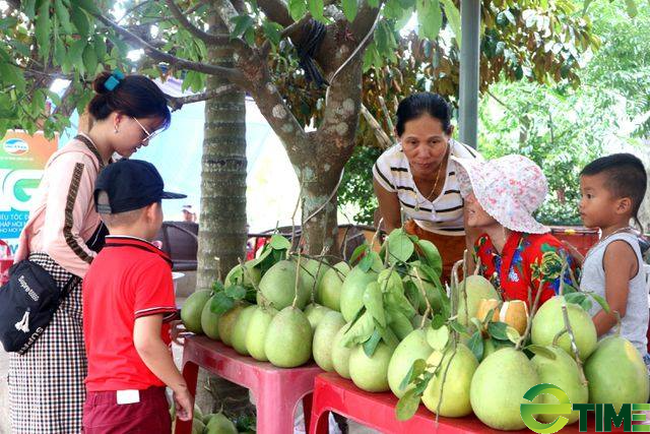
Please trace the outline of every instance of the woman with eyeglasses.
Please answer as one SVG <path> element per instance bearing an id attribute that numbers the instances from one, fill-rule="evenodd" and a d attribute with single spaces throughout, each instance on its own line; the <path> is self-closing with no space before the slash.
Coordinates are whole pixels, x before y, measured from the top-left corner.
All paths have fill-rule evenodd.
<path id="1" fill-rule="evenodd" d="M 84 380 L 87 368 L 82 329 L 82 281 L 91 262 L 103 245 L 104 237 L 107 233 L 94 207 L 93 200 L 94 185 L 99 172 L 111 162 L 114 154 L 127 158 L 134 154 L 141 146 L 147 146 L 154 134 L 169 125 L 171 117 L 165 96 L 155 83 L 144 76 L 123 74 L 117 71 L 98 75 L 93 84 L 96 94 L 87 108 L 94 121 L 88 133 L 81 133 L 54 154 L 47 163 L 28 221 L 21 234 L 15 261 L 27 259 L 37 263 L 50 273 L 60 288 L 68 287 L 69 291 L 44 332 L 24 354 L 11 353 L 9 371 L 10 414 L 14 433 L 78 433 L 82 431 L 82 418 L 85 395 Z"/>

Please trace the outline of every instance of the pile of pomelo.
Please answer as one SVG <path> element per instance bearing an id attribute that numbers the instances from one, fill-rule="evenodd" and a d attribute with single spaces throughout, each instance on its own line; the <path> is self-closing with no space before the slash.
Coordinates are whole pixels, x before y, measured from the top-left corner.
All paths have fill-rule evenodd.
<path id="1" fill-rule="evenodd" d="M 195 292 L 183 305 L 182 318 L 187 329 L 221 341 L 241 354 L 285 368 L 298 367 L 313 359 L 322 369 L 352 380 L 357 387 L 369 392 L 392 391 L 400 400 L 396 409 L 398 418 L 409 418 L 422 402 L 429 410 L 443 417 L 462 417 L 473 413 L 487 425 L 495 429 L 512 430 L 525 428 L 520 413 L 520 404 L 527 402 L 522 396 L 538 383 L 552 383 L 564 390 L 572 403 L 642 403 L 647 401 L 650 390 L 647 372 L 641 356 L 630 342 L 614 335 L 597 343 L 595 328 L 588 313 L 584 294 L 574 293 L 556 297 L 543 304 L 532 317 L 526 302 L 503 300 L 489 281 L 480 276 L 469 276 L 450 288 L 441 285 L 442 261 L 435 245 L 398 229 L 391 233 L 377 253 L 367 245 L 357 249 L 349 262 L 331 264 L 319 258 L 291 254 L 289 241 L 275 237 L 259 258 L 239 265 L 213 290 Z M 555 397 L 543 394 L 535 402 L 557 402 Z M 540 416 L 541 422 L 553 422 L 555 416 Z M 578 420 L 574 413 L 569 422 Z M 572 332 L 567 331 L 565 317 Z"/>

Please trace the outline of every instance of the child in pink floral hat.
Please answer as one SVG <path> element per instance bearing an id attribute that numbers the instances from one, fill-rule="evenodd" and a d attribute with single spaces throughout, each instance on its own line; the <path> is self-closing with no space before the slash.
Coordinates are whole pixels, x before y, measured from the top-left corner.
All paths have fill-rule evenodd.
<path id="1" fill-rule="evenodd" d="M 480 229 L 483 233 L 475 244 L 475 259 L 479 263 L 479 273 L 491 281 L 500 292 L 504 300 L 521 300 L 530 304 L 529 294 L 534 301 L 539 287 L 543 291 L 540 297 L 540 304 L 558 294 L 561 280 L 571 285 L 571 270 L 576 265 L 559 240 L 550 234 L 550 229 L 536 221 L 532 214 L 542 205 L 548 190 L 547 181 L 540 167 L 528 158 L 518 155 L 509 155 L 488 161 L 455 159 L 461 169 L 457 174 L 468 212 L 467 226 Z M 569 264 L 562 276 L 562 268 L 564 257 Z"/>

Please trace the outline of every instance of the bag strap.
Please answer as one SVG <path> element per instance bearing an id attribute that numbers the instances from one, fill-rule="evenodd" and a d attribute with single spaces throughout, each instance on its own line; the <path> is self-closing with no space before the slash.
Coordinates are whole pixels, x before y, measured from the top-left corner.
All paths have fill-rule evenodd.
<path id="1" fill-rule="evenodd" d="M 77 284 L 79 280 L 81 280 L 78 276 L 72 275 L 65 285 L 61 291 L 61 295 L 60 299 L 62 300 L 68 296 L 70 292 L 72 287 Z"/>

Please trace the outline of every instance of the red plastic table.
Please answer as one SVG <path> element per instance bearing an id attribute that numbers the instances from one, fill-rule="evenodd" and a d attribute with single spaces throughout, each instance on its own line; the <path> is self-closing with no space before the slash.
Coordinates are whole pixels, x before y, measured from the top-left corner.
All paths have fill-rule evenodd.
<path id="1" fill-rule="evenodd" d="M 395 410 L 398 400 L 392 393 L 370 393 L 360 390 L 349 380 L 344 379 L 333 373 L 326 373 L 316 376 L 312 405 L 312 413 L 309 434 L 328 434 L 328 413 L 332 411 L 350 419 L 386 434 L 421 433 L 452 434 L 468 433 L 485 434 L 503 434 L 505 431 L 493 430 L 486 426 L 473 415 L 463 418 L 439 418 L 437 428 L 434 414 L 421 405 L 414 417 L 407 421 L 397 421 L 395 414 Z M 559 431 L 569 434 L 579 433 L 579 425 L 575 423 Z M 589 422 L 588 432 L 594 432 L 594 422 L 592 417 Z M 529 429 L 518 431 L 511 431 L 511 433 L 532 434 Z M 612 432 L 624 432 L 622 428 L 612 428 Z"/>
<path id="2" fill-rule="evenodd" d="M 293 433 L 295 407 L 302 400 L 305 413 L 305 423 L 308 427 L 311 410 L 311 395 L 314 385 L 314 378 L 323 371 L 315 364 L 289 369 L 276 368 L 269 363 L 259 362 L 250 357 L 242 356 L 223 344 L 203 336 L 185 336 L 182 373 L 192 394 L 195 394 L 199 366 L 212 373 L 251 390 L 256 399 L 257 417 L 257 434 L 282 434 Z M 177 418 L 175 434 L 191 434 L 191 422 L 183 422 Z"/>

